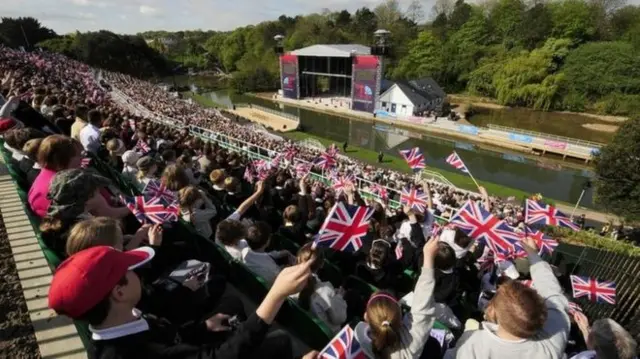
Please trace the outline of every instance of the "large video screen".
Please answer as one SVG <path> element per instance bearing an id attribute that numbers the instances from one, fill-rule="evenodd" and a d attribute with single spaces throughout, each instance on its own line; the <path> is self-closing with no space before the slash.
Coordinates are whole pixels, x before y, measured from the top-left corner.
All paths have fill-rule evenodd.
<path id="1" fill-rule="evenodd" d="M 281 86 L 284 98 L 298 99 L 298 70 L 297 72 L 298 65 L 298 61 L 297 56 L 293 55 L 282 55 L 280 58 L 282 71 Z"/>
<path id="2" fill-rule="evenodd" d="M 353 88 L 352 109 L 355 110 L 373 113 L 375 109 L 375 103 L 376 95 L 378 91 L 377 87 L 378 81 L 378 58 L 375 56 L 359 56 L 354 59 L 353 79 L 352 84 Z"/>

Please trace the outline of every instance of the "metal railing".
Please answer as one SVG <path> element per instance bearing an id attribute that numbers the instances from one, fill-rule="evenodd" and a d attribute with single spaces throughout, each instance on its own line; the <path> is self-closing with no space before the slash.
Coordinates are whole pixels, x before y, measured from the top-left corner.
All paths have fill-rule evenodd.
<path id="1" fill-rule="evenodd" d="M 585 146 L 593 148 L 597 148 L 604 147 L 606 144 L 601 143 L 583 140 L 562 136 L 549 134 L 533 131 L 525 130 L 503 126 L 489 124 L 488 128 L 492 130 L 502 131 L 514 133 L 531 136 L 543 139 L 566 142 L 567 144 L 571 144 L 581 146 Z"/>
<path id="2" fill-rule="evenodd" d="M 270 108 L 258 105 L 252 104 L 240 103 L 235 105 L 236 108 L 240 107 L 249 108 L 254 108 L 264 112 L 266 112 L 277 116 L 286 118 L 299 123 L 301 121 L 300 120 L 299 116 L 277 110 Z"/>

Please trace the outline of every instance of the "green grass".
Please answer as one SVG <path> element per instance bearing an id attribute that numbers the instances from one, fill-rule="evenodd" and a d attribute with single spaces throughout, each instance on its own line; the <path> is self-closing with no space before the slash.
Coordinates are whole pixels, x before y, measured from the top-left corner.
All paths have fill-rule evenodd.
<path id="1" fill-rule="evenodd" d="M 377 163 L 378 152 L 350 145 L 348 146 L 348 156 L 370 164 L 403 172 L 410 172 L 410 168 L 402 158 L 385 154 L 384 163 Z M 439 173 L 445 177 L 457 187 L 477 192 L 477 188 L 469 176 L 441 169 L 431 167 L 427 167 L 428 170 Z M 529 196 L 531 193 L 524 191 L 507 187 L 493 183 L 484 181 L 478 181 L 480 185 L 484 186 L 491 195 L 506 197 L 514 196 L 519 199 Z M 310 138 L 315 139 L 322 143 L 324 146 L 328 146 L 336 142 L 325 138 L 302 132 L 290 132 L 281 134 L 291 139 L 298 141 Z M 556 203 L 564 203 L 557 200 Z"/>
<path id="2" fill-rule="evenodd" d="M 218 103 L 214 101 L 210 98 L 206 96 L 195 93 L 189 91 L 187 92 L 182 92 L 182 95 L 186 97 L 186 98 L 190 98 L 192 99 L 197 103 L 203 106 L 208 107 L 227 108 L 228 106 Z"/>

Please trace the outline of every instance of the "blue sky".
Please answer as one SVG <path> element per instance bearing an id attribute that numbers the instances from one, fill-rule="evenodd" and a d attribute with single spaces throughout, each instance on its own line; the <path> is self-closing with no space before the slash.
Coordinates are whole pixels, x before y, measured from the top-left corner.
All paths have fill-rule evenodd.
<path id="1" fill-rule="evenodd" d="M 9 0 L 1 2 L 0 11 L 3 16 L 15 17 L 20 16 L 31 16 L 37 18 L 46 26 L 62 34 L 78 30 L 82 31 L 104 29 L 120 33 L 135 33 L 147 30 L 168 30 L 173 31 L 189 29 L 200 29 L 229 30 L 236 27 L 274 19 L 282 14 L 293 15 L 318 12 L 325 8 L 333 10 L 347 9 L 351 11 L 363 6 L 374 7 L 381 0 L 326 0 L 320 1 L 308 0 L 228 0 Z M 424 4 L 430 10 L 435 0 L 425 0 Z M 401 4 L 407 4 L 410 0 L 400 0 Z"/>
<path id="2" fill-rule="evenodd" d="M 381 0 L 225 0 L 7 0 L 2 2 L 0 13 L 4 16 L 14 17 L 21 16 L 31 16 L 37 18 L 46 26 L 61 34 L 72 32 L 76 30 L 83 31 L 105 29 L 119 33 L 135 33 L 147 30 L 166 30 L 173 31 L 191 29 L 229 30 L 236 27 L 274 19 L 282 14 L 293 15 L 319 12 L 326 8 L 333 11 L 345 9 L 353 11 L 362 6 L 375 7 Z M 430 14 L 435 0 L 422 0 L 426 15 Z M 405 7 L 411 0 L 400 0 L 401 5 Z M 633 4 L 640 4 L 640 0 L 628 0 Z"/>

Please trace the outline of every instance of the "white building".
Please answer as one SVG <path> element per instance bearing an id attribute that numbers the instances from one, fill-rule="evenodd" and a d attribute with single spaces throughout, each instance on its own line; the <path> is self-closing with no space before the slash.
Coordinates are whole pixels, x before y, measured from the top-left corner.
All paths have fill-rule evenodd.
<path id="1" fill-rule="evenodd" d="M 391 117 L 406 117 L 420 114 L 430 111 L 438 112 L 442 110 L 446 95 L 433 79 L 429 78 L 414 80 L 406 82 L 397 82 L 392 85 L 378 97 L 376 104 L 376 110 L 382 112 Z"/>

